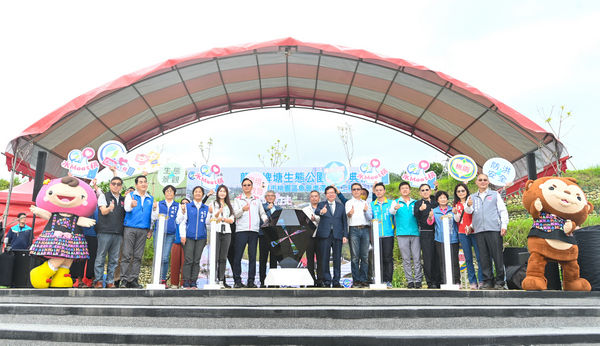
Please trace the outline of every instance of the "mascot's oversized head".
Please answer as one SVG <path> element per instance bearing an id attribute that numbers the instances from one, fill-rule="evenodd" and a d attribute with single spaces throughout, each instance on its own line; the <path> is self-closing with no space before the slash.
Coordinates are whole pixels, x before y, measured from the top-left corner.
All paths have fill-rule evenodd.
<path id="1" fill-rule="evenodd" d="M 568 177 L 544 177 L 534 180 L 536 181 L 528 180 L 522 200 L 524 206 L 532 216 L 536 212 L 534 204 L 538 197 L 542 203 L 542 210 L 572 221 L 578 225 L 582 224 L 593 210 L 593 205 L 587 201 L 585 194 L 577 184 L 576 179 Z"/>
<path id="2" fill-rule="evenodd" d="M 97 198 L 95 193 L 90 186 L 81 180 L 73 177 L 65 177 L 52 180 L 41 188 L 36 199 L 36 203 L 37 207 L 41 208 L 53 213 L 58 212 L 63 213 L 67 213 L 85 217 L 92 215 L 97 204 Z"/>

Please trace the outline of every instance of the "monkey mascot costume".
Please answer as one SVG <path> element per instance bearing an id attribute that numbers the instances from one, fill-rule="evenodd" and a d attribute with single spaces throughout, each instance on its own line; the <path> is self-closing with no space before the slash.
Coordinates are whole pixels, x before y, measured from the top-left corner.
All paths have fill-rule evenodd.
<path id="1" fill-rule="evenodd" d="M 543 177 L 534 181 L 530 180 L 526 183 L 526 187 L 522 200 L 524 206 L 535 220 L 528 236 L 528 247 L 530 254 L 525 278 L 522 283 L 522 289 L 527 290 L 547 290 L 547 281 L 544 275 L 546 265 L 549 260 L 557 262 L 562 266 L 563 286 L 564 291 L 591 291 L 591 285 L 586 279 L 580 278 L 580 271 L 578 263 L 578 248 L 576 240 L 572 233 L 578 226 L 582 224 L 593 210 L 592 204 L 588 202 L 585 195 L 574 178 L 552 177 Z"/>

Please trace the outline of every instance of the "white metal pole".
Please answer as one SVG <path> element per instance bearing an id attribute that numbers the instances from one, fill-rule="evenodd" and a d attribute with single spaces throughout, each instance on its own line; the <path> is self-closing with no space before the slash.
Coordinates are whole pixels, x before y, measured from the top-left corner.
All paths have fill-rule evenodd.
<path id="1" fill-rule="evenodd" d="M 217 222 L 213 220 L 210 227 L 210 235 L 209 242 L 210 240 L 209 257 L 209 275 L 208 284 L 204 285 L 204 289 L 221 289 L 220 285 L 215 281 L 217 281 L 216 274 L 216 242 L 217 244 L 216 236 Z"/>
<path id="2" fill-rule="evenodd" d="M 160 276 L 162 264 L 162 254 L 164 239 L 166 219 L 166 214 L 159 214 L 156 226 L 157 230 L 155 236 L 155 251 L 153 264 L 153 268 L 152 283 L 147 285 L 147 289 L 166 289 L 165 285 L 160 284 Z"/>
<path id="3" fill-rule="evenodd" d="M 442 216 L 443 225 L 444 255 L 446 284 L 442 284 L 439 288 L 446 290 L 457 290 L 461 287 L 457 284 L 453 284 L 452 273 L 452 268 L 450 248 L 450 219 L 453 217 L 449 214 Z"/>
<path id="4" fill-rule="evenodd" d="M 379 228 L 380 222 L 376 219 L 372 219 L 372 226 L 371 231 L 372 229 L 373 247 L 373 258 L 374 264 L 373 268 L 374 272 L 374 283 L 369 286 L 370 289 L 384 289 L 388 287 L 381 282 L 381 268 L 380 257 L 381 259 L 380 253 Z"/>

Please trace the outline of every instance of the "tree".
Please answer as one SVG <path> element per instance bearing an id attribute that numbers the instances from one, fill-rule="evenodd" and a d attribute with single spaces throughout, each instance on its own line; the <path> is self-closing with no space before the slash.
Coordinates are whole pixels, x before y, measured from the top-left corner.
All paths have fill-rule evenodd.
<path id="1" fill-rule="evenodd" d="M 10 181 L 5 179 L 0 179 L 0 190 L 6 190 L 8 189 L 10 185 Z M 21 184 L 22 183 L 18 177 L 15 177 L 13 182 L 13 186 L 16 186 Z"/>
<path id="2" fill-rule="evenodd" d="M 209 162 L 211 151 L 213 144 L 213 140 L 210 136 L 206 143 L 203 142 L 205 141 L 200 141 L 199 146 L 203 160 L 204 160 L 204 164 L 208 164 Z"/>
<path id="3" fill-rule="evenodd" d="M 437 162 L 431 162 L 430 165 L 429 171 L 431 171 L 435 172 L 437 177 L 440 178 L 442 175 L 444 171 L 444 164 Z"/>
<path id="4" fill-rule="evenodd" d="M 554 114 L 555 108 L 552 106 L 547 116 L 544 113 L 543 109 L 537 111 L 544 116 L 544 121 L 554 135 L 557 141 L 561 141 L 561 137 L 563 134 L 563 128 L 565 124 L 573 115 L 571 111 L 565 111 L 565 106 L 561 105 L 558 113 L 555 118 Z M 550 161 L 554 161 L 556 170 L 558 176 L 562 176 L 562 168 L 560 147 L 557 146 L 553 148 L 549 147 L 551 154 Z"/>
<path id="5" fill-rule="evenodd" d="M 351 125 L 346 122 L 342 125 L 338 126 L 338 130 L 340 138 L 344 147 L 344 148 L 348 162 L 348 166 L 350 167 L 352 166 L 351 161 L 353 157 L 354 153 L 352 130 Z"/>
<path id="6" fill-rule="evenodd" d="M 271 147 L 267 149 L 267 153 L 269 157 L 269 161 L 270 167 L 280 167 L 291 158 L 286 154 L 287 148 L 287 144 L 282 145 L 281 141 L 278 138 Z M 267 167 L 266 157 L 258 153 L 258 158 L 262 163 L 264 167 Z"/>

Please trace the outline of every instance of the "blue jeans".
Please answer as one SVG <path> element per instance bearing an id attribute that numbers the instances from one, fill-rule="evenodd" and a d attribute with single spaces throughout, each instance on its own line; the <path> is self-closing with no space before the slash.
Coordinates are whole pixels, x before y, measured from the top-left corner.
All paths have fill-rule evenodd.
<path id="1" fill-rule="evenodd" d="M 483 281 L 483 278 L 479 251 L 477 243 L 473 234 L 469 235 L 459 233 L 458 235 L 460 243 L 464 253 L 467 268 L 469 283 L 472 284 L 476 284 Z M 474 248 L 478 265 L 478 272 L 476 277 L 474 268 L 472 251 L 472 247 Z"/>
<path id="2" fill-rule="evenodd" d="M 97 233 L 98 245 L 96 259 L 94 265 L 95 281 L 97 282 L 102 281 L 103 276 L 106 256 L 108 255 L 107 275 L 105 284 L 114 283 L 114 273 L 118 264 L 121 246 L 123 239 L 123 235 L 119 234 L 101 233 Z"/>
<path id="3" fill-rule="evenodd" d="M 162 253 L 161 266 L 161 271 L 160 280 L 166 280 L 166 276 L 169 268 L 169 258 L 172 246 L 174 242 L 175 238 L 175 233 L 171 234 L 165 234 L 164 236 Z M 156 243 L 157 241 L 156 236 L 156 232 L 154 232 L 154 248 L 156 248 Z"/>
<path id="4" fill-rule="evenodd" d="M 351 267 L 352 277 L 354 282 L 367 282 L 368 266 L 368 253 L 370 240 L 369 239 L 369 232 L 370 228 L 367 226 L 351 226 L 349 229 L 350 246 L 351 256 Z"/>

